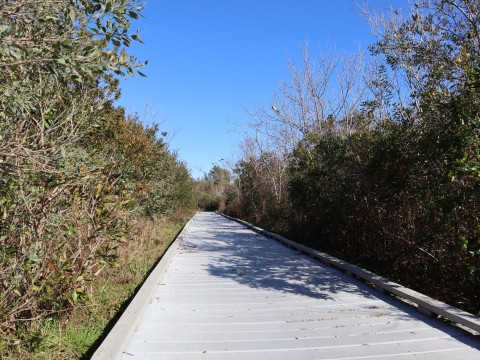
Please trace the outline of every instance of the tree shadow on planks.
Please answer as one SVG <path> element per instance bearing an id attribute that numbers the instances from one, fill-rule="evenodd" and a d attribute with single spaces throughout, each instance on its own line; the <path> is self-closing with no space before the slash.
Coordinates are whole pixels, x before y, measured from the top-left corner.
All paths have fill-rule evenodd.
<path id="1" fill-rule="evenodd" d="M 349 276 L 342 271 L 321 262 L 253 231 L 238 223 L 214 214 L 202 214 L 197 218 L 202 220 L 201 225 L 183 241 L 183 248 L 193 252 L 212 255 L 210 261 L 204 264 L 204 269 L 216 278 L 228 280 L 248 288 L 269 292 L 270 299 L 288 296 L 297 299 L 308 308 L 308 313 L 325 312 L 324 305 L 328 306 L 342 301 L 350 315 L 361 317 L 372 317 L 393 316 L 396 321 L 422 321 L 427 325 L 438 329 L 467 345 L 480 351 L 480 342 L 478 336 L 449 325 L 446 320 L 430 318 L 418 312 L 415 307 L 408 304 L 389 294 L 382 294 L 360 279 Z M 311 306 L 305 302 L 316 299 L 325 301 Z M 378 307 L 374 305 L 376 301 L 383 301 L 383 305 Z"/>
<path id="2" fill-rule="evenodd" d="M 212 255 L 212 260 L 205 268 L 212 276 L 233 280 L 238 283 L 257 289 L 265 289 L 286 294 L 300 295 L 317 299 L 336 300 L 339 295 L 346 296 L 359 296 L 369 299 L 376 299 L 378 294 L 374 294 L 369 286 L 359 281 L 354 281 L 343 273 L 320 262 L 250 230 L 239 224 L 219 216 L 203 213 L 202 218 L 202 224 L 205 230 L 187 234 L 182 244 L 182 248 L 187 251 Z"/>

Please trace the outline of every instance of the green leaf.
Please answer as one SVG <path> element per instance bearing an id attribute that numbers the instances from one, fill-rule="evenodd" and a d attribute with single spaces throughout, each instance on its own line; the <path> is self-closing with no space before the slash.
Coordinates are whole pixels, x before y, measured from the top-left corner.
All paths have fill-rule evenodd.
<path id="1" fill-rule="evenodd" d="M 133 11 L 130 11 L 128 12 L 130 17 L 134 19 L 138 19 L 138 15 L 137 13 Z"/>
<path id="2" fill-rule="evenodd" d="M 108 12 L 111 10 L 112 6 L 112 1 L 110 0 L 106 0 L 106 2 L 105 11 Z"/>
<path id="3" fill-rule="evenodd" d="M 37 263 L 41 261 L 41 260 L 36 253 L 31 253 L 29 256 L 29 260 L 32 262 Z"/>
<path id="4" fill-rule="evenodd" d="M 121 42 L 117 40 L 113 39 L 112 38 L 112 42 L 114 45 L 115 46 L 119 47 L 121 44 Z"/>
<path id="5" fill-rule="evenodd" d="M 71 8 L 69 14 L 70 20 L 71 18 L 72 23 L 75 22 L 76 16 L 76 14 L 74 8 Z"/>
<path id="6" fill-rule="evenodd" d="M 78 301 L 78 296 L 76 291 L 74 290 L 72 294 L 72 299 L 74 304 L 76 305 Z"/>
<path id="7" fill-rule="evenodd" d="M 60 149 L 62 157 L 64 157 L 65 159 L 66 155 L 66 152 L 64 147 L 60 147 L 62 148 Z"/>
<path id="8" fill-rule="evenodd" d="M 61 58 L 55 60 L 57 61 L 57 62 L 63 65 L 66 65 L 66 63 L 65 59 Z"/>
<path id="9" fill-rule="evenodd" d="M 17 248 L 14 247 L 0 246 L 0 258 L 4 258 L 2 259 L 7 260 L 11 257 L 11 255 L 17 251 Z M 6 239 L 6 236 L 2 236 L 1 238 L 0 236 L 0 241 L 2 241 Z"/>
<path id="10" fill-rule="evenodd" d="M 138 34 L 134 34 L 130 37 L 133 37 L 131 38 L 137 41 L 139 41 L 139 42 L 144 44 L 143 40 L 141 38 Z"/>
<path id="11" fill-rule="evenodd" d="M 91 55 L 92 57 L 100 54 L 101 52 L 101 48 L 97 47 L 93 50 L 94 51 L 90 53 L 90 57 Z"/>
<path id="12" fill-rule="evenodd" d="M 40 287 L 36 285 L 33 285 L 32 289 L 35 291 L 39 291 L 40 289 Z"/>
<path id="13" fill-rule="evenodd" d="M 147 77 L 145 74 L 137 70 L 138 74 L 143 77 Z"/>
<path id="14" fill-rule="evenodd" d="M 17 59 L 21 59 L 21 53 L 20 49 L 13 47 L 15 46 L 7 45 L 5 49 L 6 53 L 11 57 Z"/>
<path id="15" fill-rule="evenodd" d="M 73 81 L 79 83 L 80 83 L 84 80 L 83 79 L 80 75 L 73 75 L 72 78 Z"/>

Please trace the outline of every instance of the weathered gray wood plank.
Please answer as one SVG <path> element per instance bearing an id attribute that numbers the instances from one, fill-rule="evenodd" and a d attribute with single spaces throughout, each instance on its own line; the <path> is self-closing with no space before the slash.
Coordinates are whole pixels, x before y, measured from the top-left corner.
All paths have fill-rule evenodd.
<path id="1" fill-rule="evenodd" d="M 307 254 L 312 257 L 320 260 L 329 266 L 334 266 L 345 271 L 350 276 L 357 276 L 374 284 L 376 289 L 383 293 L 388 292 L 396 295 L 413 302 L 418 305 L 418 309 L 421 313 L 433 315 L 440 315 L 450 320 L 455 321 L 464 326 L 474 330 L 480 333 L 480 318 L 476 316 L 444 303 L 443 303 L 411 289 L 406 288 L 399 284 L 393 282 L 369 271 L 321 252 L 257 227 L 242 220 L 234 219 L 236 221 L 257 232 L 282 243 L 289 247 L 297 250 L 303 254 Z M 227 218 L 233 219 L 226 215 L 222 215 Z"/>
<path id="2" fill-rule="evenodd" d="M 480 341 L 470 333 L 439 319 L 432 319 L 420 313 L 413 307 L 387 294 L 382 294 L 363 282 L 272 240 L 258 234 L 237 223 L 212 213 L 200 213 L 192 220 L 180 246 L 155 291 L 152 302 L 144 311 L 142 322 L 124 350 L 123 359 L 232 359 L 236 360 L 275 359 L 414 359 L 480 359 Z"/>

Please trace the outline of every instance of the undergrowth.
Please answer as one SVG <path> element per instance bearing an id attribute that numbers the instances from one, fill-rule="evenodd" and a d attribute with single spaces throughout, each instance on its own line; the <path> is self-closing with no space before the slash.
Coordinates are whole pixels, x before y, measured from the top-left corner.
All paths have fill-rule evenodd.
<path id="1" fill-rule="evenodd" d="M 88 300 L 82 305 L 77 307 L 70 313 L 64 315 L 60 313 L 26 324 L 20 328 L 17 334 L 17 345 L 5 354 L 5 359 L 87 359 L 91 357 L 96 349 L 119 317 L 150 272 L 175 238 L 185 223 L 194 213 L 190 210 L 179 210 L 172 215 L 152 220 L 141 218 L 137 219 L 133 225 L 137 231 L 133 239 L 121 252 L 117 267 L 108 269 L 103 272 L 99 280 L 88 289 Z"/>

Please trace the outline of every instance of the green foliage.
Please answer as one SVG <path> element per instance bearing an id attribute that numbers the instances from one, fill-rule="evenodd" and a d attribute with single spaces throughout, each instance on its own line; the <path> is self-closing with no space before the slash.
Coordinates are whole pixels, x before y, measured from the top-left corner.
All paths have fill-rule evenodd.
<path id="1" fill-rule="evenodd" d="M 196 181 L 195 187 L 195 191 L 197 199 L 197 206 L 201 209 L 209 211 L 223 211 L 227 202 L 231 202 L 236 198 L 238 190 L 237 185 L 239 184 L 234 179 L 230 171 L 217 165 L 214 165 L 207 175 L 205 172 L 204 178 Z"/>
<path id="2" fill-rule="evenodd" d="M 66 314 L 87 300 L 86 291 L 105 269 L 119 267 L 119 251 L 131 240 L 133 218 L 170 214 L 180 207 L 193 205 L 193 183 L 186 167 L 158 136 L 158 126 L 144 126 L 136 116 L 126 116 L 123 109 L 113 107 L 113 101 L 119 97 L 118 81 L 112 73 L 133 75 L 133 70 L 141 66 L 125 49 L 133 41 L 142 41 L 138 35 L 129 33 L 130 20 L 138 18 L 143 7 L 137 0 L 59 0 L 61 1 L 5 2 L 0 6 L 0 201 L 0 330 L 3 337 L 3 350 L 17 343 L 16 332 L 20 324 L 57 312 Z"/>
<path id="3" fill-rule="evenodd" d="M 208 174 L 208 175 L 205 176 L 205 180 L 213 182 L 214 185 L 219 186 L 225 186 L 230 184 L 232 179 L 231 172 L 226 169 L 224 169 L 217 165 L 214 165 Z"/>
<path id="4" fill-rule="evenodd" d="M 478 202 L 480 186 L 478 168 L 479 150 L 478 135 L 478 112 L 467 97 L 454 97 L 449 103 L 440 106 L 433 121 L 410 124 L 387 123 L 371 131 L 343 137 L 334 134 L 315 139 L 313 151 L 304 151 L 301 145 L 295 152 L 289 180 L 290 198 L 296 222 L 294 236 L 327 252 L 358 264 L 392 279 L 401 279 L 403 284 L 442 299 L 471 311 L 478 312 L 480 305 L 479 283 L 480 279 L 479 235 Z"/>
<path id="5" fill-rule="evenodd" d="M 134 58 L 128 55 L 122 47 L 129 47 L 133 41 L 143 42 L 138 33 L 134 34 L 129 33 L 131 20 L 140 17 L 143 6 L 139 0 L 82 0 L 76 1 L 62 0 L 53 2 L 32 2 L 20 3 L 7 1 L 2 4 L 2 16 L 0 24 L 1 62 L 4 75 L 14 75 L 21 65 L 30 65 L 25 68 L 25 74 L 35 76 L 33 70 L 48 71 L 55 80 L 65 84 L 71 81 L 80 83 L 93 75 L 101 75 L 106 71 L 112 71 L 122 75 L 126 73 L 133 75 L 133 70 L 141 66 Z M 22 93 L 18 96 L 26 95 L 26 103 L 30 103 L 33 97 L 20 83 L 16 90 Z"/>

